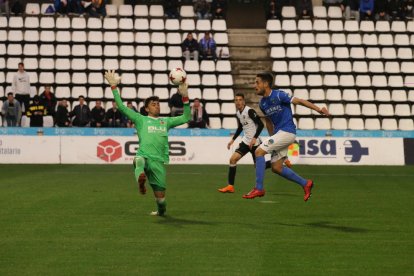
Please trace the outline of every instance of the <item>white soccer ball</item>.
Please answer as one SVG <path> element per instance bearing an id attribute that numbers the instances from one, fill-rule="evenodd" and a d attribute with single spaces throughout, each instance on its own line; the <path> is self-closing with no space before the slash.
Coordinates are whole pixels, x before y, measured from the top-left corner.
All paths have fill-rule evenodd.
<path id="1" fill-rule="evenodd" d="M 172 84 L 173 83 L 175 85 L 179 85 L 185 82 L 187 77 L 186 74 L 186 72 L 181 68 L 174 68 L 176 69 L 172 69 L 169 74 L 169 78 Z"/>

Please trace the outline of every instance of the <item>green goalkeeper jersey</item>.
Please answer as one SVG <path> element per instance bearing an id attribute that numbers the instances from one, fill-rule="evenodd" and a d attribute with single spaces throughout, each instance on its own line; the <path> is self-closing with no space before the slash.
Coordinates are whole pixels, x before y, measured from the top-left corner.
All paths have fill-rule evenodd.
<path id="1" fill-rule="evenodd" d="M 135 126 L 139 140 L 139 150 L 137 151 L 137 155 L 156 160 L 168 163 L 169 159 L 168 131 L 169 129 L 188 122 L 191 117 L 191 113 L 189 103 L 184 104 L 184 112 L 182 116 L 161 118 L 161 117 L 156 118 L 148 116 L 144 116 L 130 109 L 124 105 L 117 89 L 112 90 L 115 100 L 121 113 L 128 117 L 135 125 Z"/>

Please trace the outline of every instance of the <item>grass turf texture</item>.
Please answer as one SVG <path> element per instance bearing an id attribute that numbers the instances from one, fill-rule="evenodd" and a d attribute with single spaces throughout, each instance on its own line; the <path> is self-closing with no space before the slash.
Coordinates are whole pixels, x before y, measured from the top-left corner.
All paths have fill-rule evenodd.
<path id="1" fill-rule="evenodd" d="M 0 275 L 88 275 L 92 274 L 187 275 L 274 275 L 278 274 L 317 275 L 412 275 L 414 268 L 414 167 L 348 167 L 326 166 L 296 166 L 295 170 L 304 176 L 313 178 L 316 184 L 312 198 L 307 203 L 303 203 L 303 192 L 298 185 L 290 183 L 267 170 L 265 185 L 267 192 L 265 197 L 252 200 L 241 199 L 242 194 L 250 190 L 254 181 L 254 170 L 252 166 L 238 166 L 235 194 L 221 194 L 216 190 L 226 184 L 227 166 L 168 166 L 167 217 L 152 217 L 147 214 L 156 208 L 152 193 L 143 196 L 138 193 L 131 166 L 110 165 L 106 166 L 88 165 L 1 165 L 0 184 Z"/>

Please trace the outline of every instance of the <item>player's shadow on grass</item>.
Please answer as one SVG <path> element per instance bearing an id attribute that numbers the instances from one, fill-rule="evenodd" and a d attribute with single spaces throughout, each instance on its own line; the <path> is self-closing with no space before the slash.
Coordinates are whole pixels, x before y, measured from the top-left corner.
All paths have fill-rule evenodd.
<path id="1" fill-rule="evenodd" d="M 283 226 L 305 227 L 311 227 L 320 228 L 324 229 L 350 233 L 365 233 L 370 231 L 367 229 L 349 226 L 346 226 L 336 225 L 330 222 L 326 221 L 321 221 L 319 222 L 308 223 L 302 224 L 296 224 L 276 223 Z"/>
<path id="2" fill-rule="evenodd" d="M 199 225 L 210 226 L 215 225 L 217 224 L 213 222 L 209 222 L 198 220 L 185 219 L 169 216 L 168 215 L 157 221 L 157 223 L 165 225 L 170 225 L 176 227 L 180 227 L 194 225 Z"/>

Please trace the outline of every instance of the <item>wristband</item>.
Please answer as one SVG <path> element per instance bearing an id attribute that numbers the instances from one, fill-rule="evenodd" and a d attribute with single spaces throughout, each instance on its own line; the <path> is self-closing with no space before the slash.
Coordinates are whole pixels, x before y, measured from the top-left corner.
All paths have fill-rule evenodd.
<path id="1" fill-rule="evenodd" d="M 111 90 L 116 90 L 117 88 L 117 86 L 111 86 Z"/>
<path id="2" fill-rule="evenodd" d="M 183 104 L 184 103 L 189 103 L 189 97 L 182 97 Z"/>

